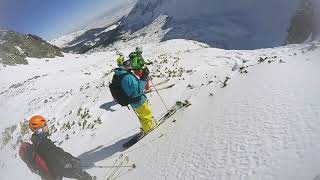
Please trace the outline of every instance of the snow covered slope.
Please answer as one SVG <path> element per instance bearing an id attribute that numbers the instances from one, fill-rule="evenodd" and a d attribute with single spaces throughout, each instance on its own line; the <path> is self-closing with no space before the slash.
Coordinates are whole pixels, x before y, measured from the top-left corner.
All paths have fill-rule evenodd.
<path id="1" fill-rule="evenodd" d="M 228 49 L 251 49 L 267 47 L 273 47 L 281 45 L 286 41 L 287 35 L 287 31 L 291 19 L 300 5 L 301 0 L 245 0 L 240 1 L 234 0 L 225 1 L 215 0 L 203 0 L 200 2 L 196 0 L 139 0 L 129 15 L 124 20 L 122 24 L 125 31 L 135 32 L 149 25 L 161 16 L 168 16 L 167 22 L 163 29 L 171 29 L 162 40 L 175 39 L 191 39 L 209 44 L 214 47 L 218 47 Z"/>
<path id="2" fill-rule="evenodd" d="M 50 41 L 50 43 L 62 48 L 63 47 L 67 46 L 68 44 L 69 43 L 75 39 L 77 37 L 83 34 L 84 32 L 85 34 L 85 30 L 81 30 L 79 31 L 78 31 L 64 35 L 61 36 Z"/>
<path id="3" fill-rule="evenodd" d="M 144 45 L 144 57 L 154 62 L 151 70 L 154 83 L 170 79 L 165 85 L 176 84 L 172 88 L 159 91 L 166 105 L 170 106 L 179 100 L 188 100 L 193 104 L 183 111 L 179 112 L 140 142 L 126 150 L 122 149 L 122 144 L 140 128 L 134 113 L 126 108 L 122 108 L 113 101 L 107 85 L 111 80 L 117 51 L 127 54 L 134 49 L 130 42 L 105 49 L 104 52 L 98 52 L 85 55 L 69 55 L 49 61 L 29 59 L 30 66 L 0 67 L 0 95 L 1 133 L 0 168 L 1 180 L 23 179 L 27 180 L 40 179 L 31 173 L 17 155 L 17 145 L 20 140 L 29 140 L 30 133 L 25 125 L 25 119 L 34 114 L 42 114 L 48 118 L 53 133 L 51 138 L 67 151 L 79 157 L 89 172 L 103 179 L 109 170 L 92 167 L 96 165 L 112 165 L 120 154 L 128 155 L 130 163 L 135 163 L 137 167 L 132 170 L 120 169 L 118 179 L 272 179 L 291 180 L 312 179 L 320 174 L 318 157 L 320 136 L 320 104 L 319 63 L 320 46 L 319 42 L 268 49 L 232 51 L 210 48 L 205 44 L 188 40 L 173 40 L 164 42 Z M 148 95 L 155 119 L 165 112 L 165 108 L 156 92 Z M 11 173 L 13 168 L 17 173 Z"/>

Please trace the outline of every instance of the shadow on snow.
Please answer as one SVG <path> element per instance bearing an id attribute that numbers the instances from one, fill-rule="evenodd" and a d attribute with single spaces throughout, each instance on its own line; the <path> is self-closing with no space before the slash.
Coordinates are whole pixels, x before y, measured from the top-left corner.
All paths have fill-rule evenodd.
<path id="1" fill-rule="evenodd" d="M 108 102 L 101 105 L 100 108 L 100 109 L 104 109 L 104 110 L 112 112 L 117 111 L 113 109 L 110 108 L 113 106 L 117 105 L 118 103 L 114 100 L 109 102 Z"/>
<path id="2" fill-rule="evenodd" d="M 89 169 L 93 167 L 94 167 L 96 162 L 101 161 L 112 156 L 118 152 L 121 152 L 125 150 L 126 149 L 122 147 L 122 145 L 131 139 L 135 134 L 131 136 L 120 140 L 113 144 L 106 147 L 103 147 L 103 145 L 101 145 L 93 149 L 78 156 L 79 159 L 81 159 L 82 165 L 84 168 L 85 169 Z"/>

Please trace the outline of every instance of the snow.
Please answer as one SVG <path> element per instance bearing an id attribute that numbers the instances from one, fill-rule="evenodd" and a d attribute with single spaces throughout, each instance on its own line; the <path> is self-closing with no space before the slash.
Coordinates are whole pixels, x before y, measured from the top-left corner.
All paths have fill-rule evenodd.
<path id="1" fill-rule="evenodd" d="M 88 41 L 85 43 L 83 44 L 89 46 L 94 46 L 96 44 L 96 40 L 95 42 L 89 41 Z"/>
<path id="2" fill-rule="evenodd" d="M 95 36 L 97 36 L 103 33 L 116 29 L 119 25 L 121 23 L 118 23 L 113 25 L 109 27 L 108 27 L 104 30 L 99 33 L 95 34 Z"/>
<path id="3" fill-rule="evenodd" d="M 34 114 L 41 114 L 50 119 L 49 123 L 59 129 L 51 136 L 65 150 L 81 158 L 84 164 L 90 167 L 86 170 L 102 179 L 105 175 L 107 170 L 91 167 L 95 165 L 112 165 L 119 154 L 128 155 L 131 163 L 135 163 L 137 167 L 130 171 L 123 171 L 118 179 L 289 179 L 312 179 L 320 174 L 319 169 L 318 153 L 320 149 L 320 103 L 319 99 L 320 85 L 318 80 L 320 63 L 318 59 L 320 51 L 320 43 L 316 41 L 306 44 L 248 51 L 242 50 L 226 50 L 210 48 L 205 44 L 189 40 L 176 39 L 159 43 L 152 41 L 152 35 L 134 39 L 124 43 L 118 43 L 101 51 L 83 55 L 67 54 L 63 57 L 48 60 L 28 58 L 29 65 L 8 66 L 0 70 L 0 113 L 2 117 L 0 131 L 13 125 L 18 125 L 18 129 L 13 134 L 13 138 L 7 146 L 0 150 L 0 171 L 2 180 L 20 179 L 31 180 L 39 178 L 31 173 L 17 155 L 17 147 L 13 148 L 19 134 L 19 123 Z M 154 62 L 150 69 L 154 76 L 160 76 L 153 79 L 154 83 L 170 78 L 169 84 L 176 84 L 171 88 L 159 92 L 167 106 L 171 106 L 178 100 L 188 100 L 193 104 L 183 111 L 179 112 L 137 144 L 126 150 L 121 149 L 121 144 L 132 135 L 139 130 L 139 124 L 133 112 L 114 103 L 107 84 L 112 80 L 112 69 L 117 66 L 115 60 L 117 51 L 127 54 L 134 49 L 136 44 L 141 41 L 150 41 L 143 45 L 145 58 Z M 165 108 L 156 92 L 148 95 L 155 119 L 165 112 Z M 85 118 L 88 125 L 101 117 L 102 124 L 96 124 L 93 129 L 79 127 L 77 123 L 84 122 L 77 114 L 80 108 L 89 110 L 90 117 Z M 77 122 L 71 129 L 65 130 L 62 124 L 73 121 Z M 22 138 L 29 141 L 30 133 Z M 224 82 L 228 76 L 230 79 L 223 88 Z M 159 18 L 157 24 L 164 22 Z M 237 63 L 240 69 L 234 68 Z M 17 173 L 12 173 L 13 167 Z"/>
<path id="4" fill-rule="evenodd" d="M 26 52 L 18 46 L 13 46 L 21 53 L 19 54 L 24 54 Z"/>
<path id="5" fill-rule="evenodd" d="M 70 47 L 75 46 L 84 42 L 84 40 L 80 40 L 82 41 L 79 41 L 73 44 L 69 44 L 71 45 L 68 44 L 68 47 Z"/>
<path id="6" fill-rule="evenodd" d="M 49 42 L 50 43 L 57 46 L 58 47 L 62 48 L 63 47 L 67 46 L 68 44 L 68 43 L 72 42 L 75 38 L 83 34 L 84 32 L 85 34 L 85 30 L 81 30 L 65 35 L 61 36 L 58 38 L 54 39 Z"/>

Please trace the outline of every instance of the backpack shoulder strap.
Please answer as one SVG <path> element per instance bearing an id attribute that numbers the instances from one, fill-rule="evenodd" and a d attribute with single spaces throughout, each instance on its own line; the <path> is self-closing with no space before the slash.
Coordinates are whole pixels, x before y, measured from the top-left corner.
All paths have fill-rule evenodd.
<path id="1" fill-rule="evenodd" d="M 129 54 L 129 58 L 132 59 L 137 56 L 137 53 L 136 52 L 132 52 Z"/>
<path id="2" fill-rule="evenodd" d="M 123 78 L 129 74 L 128 72 L 126 73 L 124 73 L 119 75 L 115 75 L 118 80 L 122 80 L 122 78 Z"/>
<path id="3" fill-rule="evenodd" d="M 120 75 L 116 75 L 116 78 L 117 76 L 120 80 L 121 79 L 128 75 L 133 75 L 138 81 L 138 78 L 134 75 L 136 74 L 134 74 L 129 70 L 127 71 L 125 71 L 127 72 Z"/>

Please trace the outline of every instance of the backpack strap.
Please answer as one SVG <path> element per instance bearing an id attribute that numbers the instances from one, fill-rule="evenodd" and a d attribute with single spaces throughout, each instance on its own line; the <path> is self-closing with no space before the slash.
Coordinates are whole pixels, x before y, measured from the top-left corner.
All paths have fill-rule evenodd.
<path id="1" fill-rule="evenodd" d="M 129 54 L 129 58 L 132 59 L 136 56 L 137 56 L 136 52 L 132 52 Z"/>

